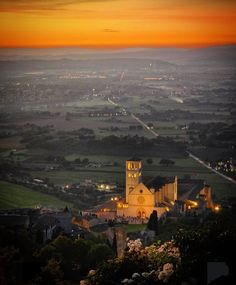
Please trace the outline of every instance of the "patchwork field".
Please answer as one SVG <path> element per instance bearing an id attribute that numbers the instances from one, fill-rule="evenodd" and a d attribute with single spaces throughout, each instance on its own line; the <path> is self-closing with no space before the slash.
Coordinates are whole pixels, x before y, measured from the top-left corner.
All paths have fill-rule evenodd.
<path id="1" fill-rule="evenodd" d="M 224 160 L 235 159 L 235 140 L 234 131 L 236 103 L 233 91 L 235 89 L 234 70 L 228 63 L 222 68 L 222 61 L 213 66 L 211 60 L 207 66 L 204 58 L 203 64 L 182 63 L 159 61 L 152 62 L 151 57 L 137 59 L 135 53 L 135 59 L 104 59 L 97 61 L 63 61 L 63 67 L 60 61 L 41 61 L 40 66 L 42 73 L 32 73 L 32 67 L 37 69 L 34 62 L 27 62 L 19 70 L 17 64 L 13 71 L 11 65 L 5 67 L 9 72 L 8 76 L 12 83 L 2 80 L 2 93 L 0 106 L 3 113 L 1 117 L 0 148 L 0 161 L 4 175 L 12 175 L 12 170 L 26 172 L 36 178 L 47 178 L 56 185 L 63 185 L 86 180 L 115 182 L 122 186 L 125 186 L 125 160 L 137 154 L 143 159 L 143 176 L 150 177 L 159 175 L 197 178 L 212 186 L 217 198 L 236 196 L 236 187 L 225 179 L 210 171 L 190 158 L 185 158 L 187 149 L 207 163 L 214 163 L 218 158 Z M 159 163 L 162 158 L 174 160 L 174 165 L 166 166 Z M 157 144 L 150 140 L 159 135 L 161 140 Z M 147 158 L 152 158 L 152 164 L 147 163 Z M 182 62 L 177 55 L 177 62 Z M 6 171 L 5 163 L 9 164 Z M 12 194 L 12 199 L 17 196 Z"/>
<path id="2" fill-rule="evenodd" d="M 234 184 L 217 175 L 190 158 L 186 159 L 175 159 L 175 165 L 171 166 L 163 166 L 159 164 L 160 158 L 153 158 L 153 165 L 148 165 L 145 158 L 143 158 L 143 176 L 150 177 L 159 175 L 162 176 L 173 176 L 177 175 L 180 179 L 187 175 L 194 179 L 201 179 L 205 180 L 205 183 L 211 185 L 217 198 L 236 196 L 236 188 Z M 90 179 L 93 181 L 99 181 L 116 182 L 122 185 L 125 185 L 125 160 L 128 159 L 123 157 L 107 156 L 102 158 L 105 160 L 99 160 L 99 156 L 89 156 L 89 160 L 108 161 L 117 161 L 120 165 L 117 167 L 85 168 L 78 171 L 50 171 L 52 172 L 36 171 L 30 173 L 35 177 L 48 178 L 54 183 L 58 185 L 63 185 L 83 181 L 86 179 Z"/>

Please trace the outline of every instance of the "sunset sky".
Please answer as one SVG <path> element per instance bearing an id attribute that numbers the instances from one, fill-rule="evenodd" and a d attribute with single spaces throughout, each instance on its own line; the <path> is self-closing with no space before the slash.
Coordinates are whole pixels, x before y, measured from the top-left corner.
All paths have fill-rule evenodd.
<path id="1" fill-rule="evenodd" d="M 111 48 L 122 47 L 194 46 L 203 46 L 236 43 L 236 1 L 232 0 L 138 0 L 43 0 L 30 1 L 26 0 L 12 0 L 8 1 L 0 0 L 0 47 L 44 47 L 67 46 Z"/>

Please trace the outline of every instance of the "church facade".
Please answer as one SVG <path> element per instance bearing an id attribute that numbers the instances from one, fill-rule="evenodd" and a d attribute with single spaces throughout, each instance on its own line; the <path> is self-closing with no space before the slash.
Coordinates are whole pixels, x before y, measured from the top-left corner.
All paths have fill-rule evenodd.
<path id="1" fill-rule="evenodd" d="M 174 204 L 177 199 L 177 177 L 162 177 L 158 176 L 148 181 L 143 182 L 142 177 L 142 164 L 141 160 L 137 159 L 131 159 L 126 161 L 126 179 L 125 200 L 117 202 L 117 216 L 138 218 L 143 219 L 149 218 L 154 209 L 158 212 L 158 217 L 160 217 L 169 210 Z"/>

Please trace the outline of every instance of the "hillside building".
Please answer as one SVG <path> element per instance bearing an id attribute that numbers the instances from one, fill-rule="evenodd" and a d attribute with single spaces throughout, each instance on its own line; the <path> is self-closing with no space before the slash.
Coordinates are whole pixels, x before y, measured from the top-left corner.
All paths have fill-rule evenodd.
<path id="1" fill-rule="evenodd" d="M 126 184 L 125 197 L 124 201 L 119 201 L 117 204 L 117 216 L 140 218 L 143 219 L 149 218 L 150 214 L 155 210 L 157 211 L 159 217 L 171 209 L 169 208 L 172 207 L 177 199 L 177 177 L 162 177 L 158 176 L 146 182 L 142 182 L 142 164 L 141 160 L 137 159 L 126 160 Z"/>

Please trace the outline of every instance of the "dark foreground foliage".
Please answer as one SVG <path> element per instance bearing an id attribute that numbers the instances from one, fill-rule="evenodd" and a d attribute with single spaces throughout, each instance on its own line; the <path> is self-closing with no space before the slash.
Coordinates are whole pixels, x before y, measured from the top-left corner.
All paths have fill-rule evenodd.
<path id="1" fill-rule="evenodd" d="M 123 258 L 116 258 L 114 252 L 105 240 L 95 238 L 85 239 L 60 236 L 46 244 L 37 243 L 35 234 L 29 230 L 19 227 L 0 227 L 0 283 L 5 285 L 32 284 L 38 285 L 45 284 L 79 284 L 81 280 L 93 285 L 106 284 L 119 284 L 123 281 L 132 280 L 133 284 L 162 284 L 164 280 L 168 284 L 180 284 L 184 281 L 192 279 L 197 284 L 206 285 L 207 267 L 207 262 L 226 261 L 232 270 L 235 263 L 236 249 L 236 228 L 235 224 L 236 216 L 235 205 L 231 208 L 223 209 L 218 213 L 212 213 L 204 220 L 202 224 L 190 229 L 181 229 L 173 236 L 173 241 L 162 244 L 158 242 L 146 248 L 137 242 L 129 244 Z M 170 278 L 160 279 L 165 277 L 166 272 L 170 274 Z"/>

